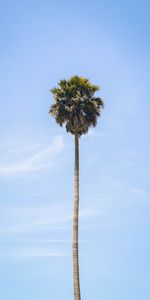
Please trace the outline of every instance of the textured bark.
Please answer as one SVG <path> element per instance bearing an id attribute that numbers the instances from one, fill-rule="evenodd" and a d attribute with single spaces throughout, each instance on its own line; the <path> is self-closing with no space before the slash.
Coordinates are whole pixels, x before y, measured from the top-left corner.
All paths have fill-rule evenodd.
<path id="1" fill-rule="evenodd" d="M 73 271 L 74 291 L 74 300 L 81 300 L 80 291 L 79 269 L 79 265 L 78 248 L 78 228 L 79 208 L 79 140 L 77 132 L 75 135 L 75 157 L 74 184 L 74 206 L 73 225 Z"/>

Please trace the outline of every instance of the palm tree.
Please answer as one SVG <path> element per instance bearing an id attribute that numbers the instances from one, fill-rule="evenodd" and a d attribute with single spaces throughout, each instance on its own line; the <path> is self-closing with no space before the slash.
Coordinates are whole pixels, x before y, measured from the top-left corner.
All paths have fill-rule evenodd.
<path id="1" fill-rule="evenodd" d="M 73 270 L 74 292 L 74 300 L 81 300 L 80 289 L 79 270 L 78 247 L 78 227 L 79 205 L 79 138 L 82 134 L 86 134 L 91 126 L 95 127 L 97 123 L 97 118 L 100 116 L 101 110 L 103 107 L 103 102 L 101 98 L 94 96 L 94 95 L 100 88 L 96 85 L 92 85 L 88 79 L 81 77 L 73 76 L 67 80 L 60 80 L 57 87 L 53 88 L 51 91 L 54 97 L 54 104 L 51 105 L 49 113 L 54 117 L 57 123 L 61 126 L 65 126 L 67 132 L 69 132 L 74 135 L 75 141 L 75 153 L 74 186 L 74 203 L 73 226 Z"/>

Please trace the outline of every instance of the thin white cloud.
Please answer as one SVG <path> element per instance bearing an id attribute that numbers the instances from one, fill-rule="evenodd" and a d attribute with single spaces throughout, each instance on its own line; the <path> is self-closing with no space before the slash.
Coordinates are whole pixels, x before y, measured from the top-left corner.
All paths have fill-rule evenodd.
<path id="1" fill-rule="evenodd" d="M 111 136 L 107 133 L 100 131 L 102 132 L 100 132 L 94 128 L 90 128 L 90 129 L 87 136 L 84 137 L 92 137 L 105 139 L 109 139 Z"/>
<path id="2" fill-rule="evenodd" d="M 0 217 L 4 216 L 3 217 L 7 225 L 10 218 L 13 214 L 13 219 L 10 224 L 6 226 L 5 223 L 0 229 L 0 235 L 5 237 L 11 235 L 29 232 L 33 232 L 50 228 L 55 230 L 57 225 L 61 228 L 71 222 L 72 222 L 72 211 L 70 207 L 67 208 L 61 204 L 55 207 L 53 206 L 48 206 L 41 208 L 37 207 L 33 208 L 13 208 L 13 211 L 10 207 L 6 208 L 1 207 L 0 212 Z M 83 220 L 87 218 L 91 218 L 99 214 L 98 210 L 91 207 L 86 207 L 80 211 L 80 219 Z"/>
<path id="3" fill-rule="evenodd" d="M 43 147 L 45 148 L 37 151 L 31 144 L 31 146 L 28 150 L 27 152 L 27 148 L 25 148 L 23 153 L 23 149 L 22 148 L 22 153 L 20 153 L 20 157 L 12 156 L 13 150 L 11 153 L 11 160 L 10 162 L 10 157 L 7 157 L 8 162 L 5 161 L 5 163 L 0 163 L 0 176 L 5 175 L 23 173 L 29 172 L 38 171 L 48 168 L 52 165 L 55 158 L 57 154 L 59 154 L 63 148 L 64 147 L 63 138 L 62 136 L 58 136 L 56 137 L 55 137 L 52 143 L 49 147 Z M 6 150 L 8 153 L 9 154 L 9 150 Z M 32 150 L 32 155 L 31 152 L 31 148 Z M 18 154 L 19 156 L 19 152 L 18 150 Z"/>
<path id="4" fill-rule="evenodd" d="M 68 254 L 64 252 L 54 251 L 49 250 L 51 249 L 45 248 L 41 248 L 37 249 L 33 248 L 26 249 L 22 248 L 23 249 L 15 249 L 7 251 L 0 252 L 0 258 L 16 258 L 18 259 L 23 258 L 40 258 L 57 257 L 65 256 Z"/>
<path id="5" fill-rule="evenodd" d="M 38 220 L 36 220 L 28 222 L 21 223 L 13 226 L 7 227 L 9 228 L 0 229 L 0 234 L 6 234 L 21 233 L 35 230 L 51 226 L 61 224 L 65 224 L 66 222 L 71 220 L 71 216 L 64 216 L 66 217 L 61 217 L 54 219 L 49 219 L 48 217 L 44 217 Z"/>
<path id="6" fill-rule="evenodd" d="M 136 187 L 132 187 L 131 186 L 130 191 L 137 195 L 141 196 L 145 194 L 145 191 L 141 190 L 143 189 L 134 188 Z"/>
<path id="7" fill-rule="evenodd" d="M 5 238 L 1 239 L 1 242 L 4 243 L 17 243 L 15 242 L 20 243 L 40 243 L 49 244 L 49 243 L 56 244 L 54 243 L 58 244 L 62 244 L 60 243 L 65 244 L 70 243 L 73 241 L 70 239 L 57 239 L 41 238 L 23 238 L 17 237 L 19 238 Z M 82 242 L 84 241 L 79 241 Z"/>

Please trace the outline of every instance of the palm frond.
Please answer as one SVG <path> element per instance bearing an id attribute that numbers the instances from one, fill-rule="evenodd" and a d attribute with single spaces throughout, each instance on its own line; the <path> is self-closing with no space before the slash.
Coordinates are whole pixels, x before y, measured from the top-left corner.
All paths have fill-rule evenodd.
<path id="1" fill-rule="evenodd" d="M 80 135 L 87 133 L 89 128 L 92 126 L 96 126 L 97 122 L 97 118 L 99 117 L 104 106 L 102 99 L 98 97 L 94 97 L 94 95 L 100 88 L 96 85 L 92 85 L 88 78 L 79 77 L 76 75 L 68 79 L 60 80 L 57 87 L 50 90 L 54 97 L 55 103 L 51 105 L 49 112 L 55 119 L 57 123 L 61 126 L 65 125 L 67 131 L 73 134 L 76 132 Z"/>

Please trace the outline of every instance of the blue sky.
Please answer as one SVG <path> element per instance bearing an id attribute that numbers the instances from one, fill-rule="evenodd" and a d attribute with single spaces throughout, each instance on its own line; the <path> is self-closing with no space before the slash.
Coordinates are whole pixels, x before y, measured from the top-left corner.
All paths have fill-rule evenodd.
<path id="1" fill-rule="evenodd" d="M 149 16 L 150 6 L 149 1 L 67 1 L 0 1 L 0 37 L 1 41 L 0 52 L 0 76 L 1 80 L 0 97 L 1 104 L 0 117 L 1 122 L 0 131 L 1 142 L 0 155 L 0 299 L 27 300 L 72 299 L 72 259 L 71 254 L 72 224 L 74 145 L 73 137 L 57 126 L 47 113 L 52 100 L 49 89 L 55 86 L 59 80 L 75 74 L 90 78 L 91 82 L 101 86 L 100 96 L 104 99 L 105 108 L 97 127 L 80 140 L 80 270 L 82 299 L 125 300 L 150 300 L 150 239 L 150 216 L 149 189 L 150 172 L 149 113 L 150 107 L 149 98 L 150 41 L 149 36 L 150 20 Z"/>

